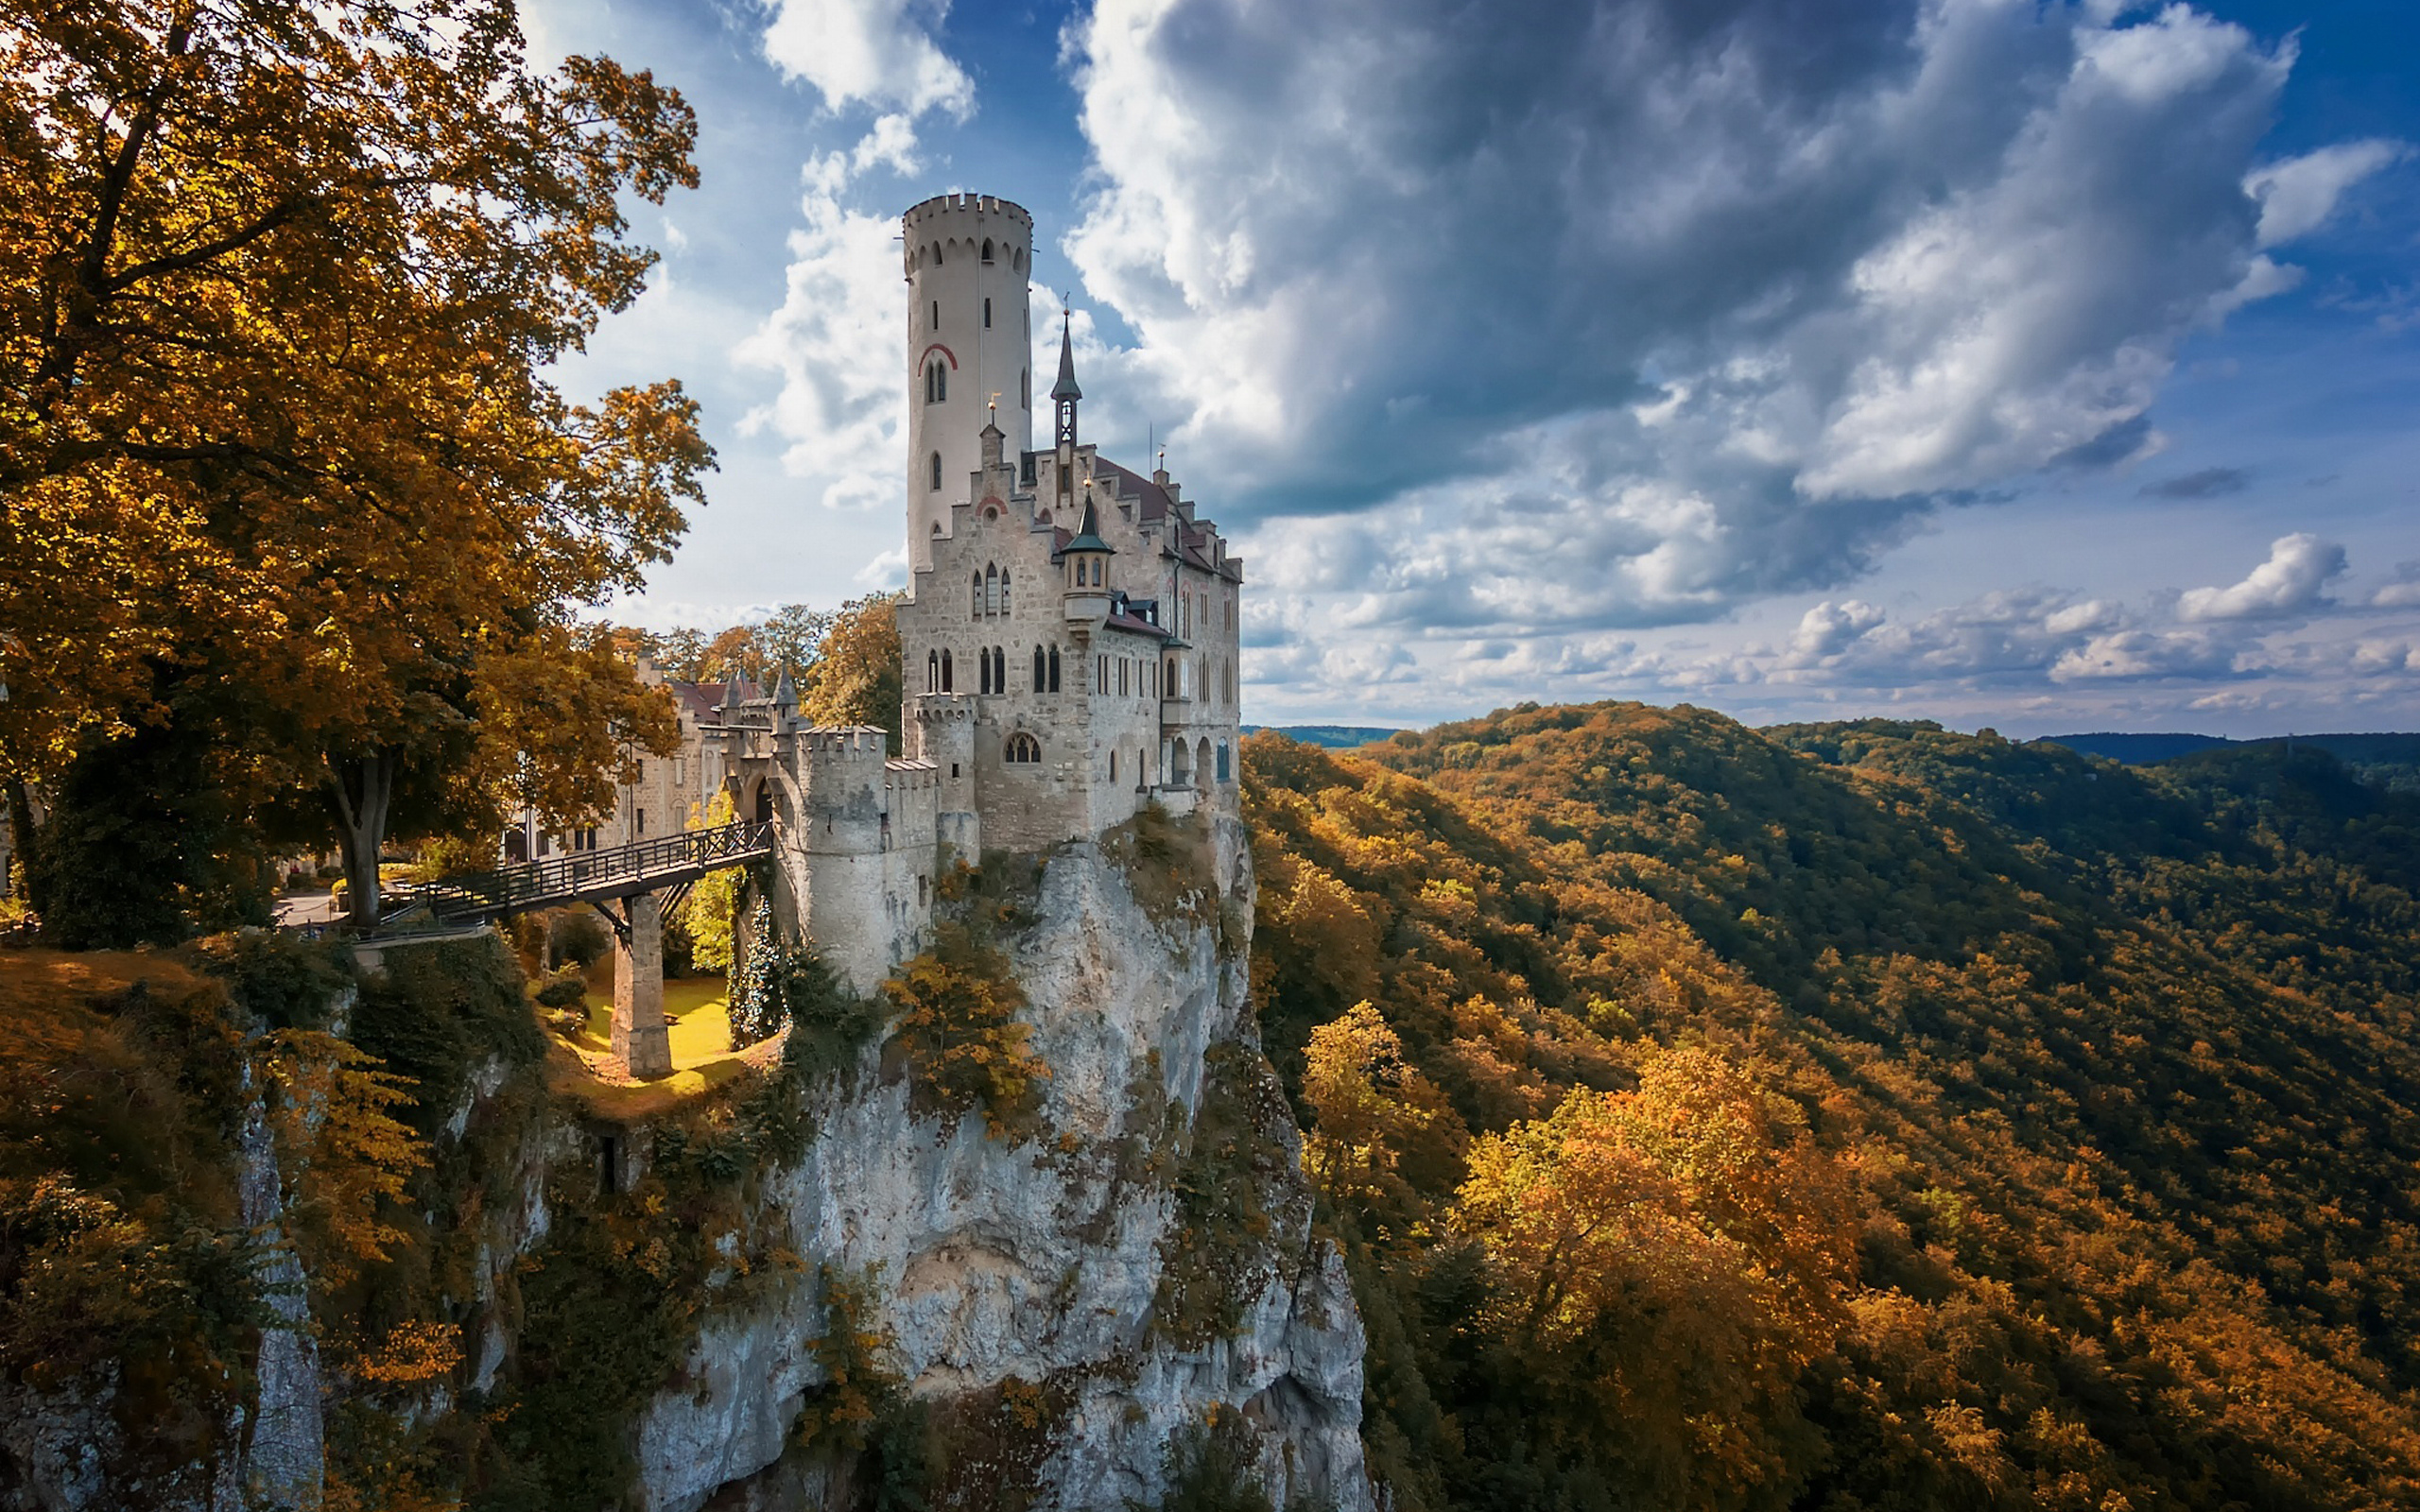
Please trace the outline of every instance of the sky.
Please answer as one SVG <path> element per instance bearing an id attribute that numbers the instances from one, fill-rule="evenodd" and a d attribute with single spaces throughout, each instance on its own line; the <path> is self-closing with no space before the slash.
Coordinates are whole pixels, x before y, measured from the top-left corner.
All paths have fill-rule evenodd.
<path id="1" fill-rule="evenodd" d="M 2238 736 L 2420 727 L 2420 8 L 2402 0 L 1115 0 L 1032 5 L 911 0 L 539 0 L 524 12 L 532 61 L 600 52 L 678 87 L 699 114 L 700 188 L 632 211 L 633 234 L 664 254 L 650 288 L 561 374 L 573 394 L 677 376 L 701 400 L 720 465 L 680 552 L 615 618 L 700 628 L 903 585 L 906 326 L 897 217 L 934 193 L 995 193 L 1034 215 L 1036 337 L 1072 312 L 1087 441 L 1141 471 L 1153 448 L 1245 558 L 1247 720 L 1417 726 L 1515 704 L 1617 697 L 1713 707 L 1753 723 L 1890 715 L 2008 733 L 2178 730 Z"/>

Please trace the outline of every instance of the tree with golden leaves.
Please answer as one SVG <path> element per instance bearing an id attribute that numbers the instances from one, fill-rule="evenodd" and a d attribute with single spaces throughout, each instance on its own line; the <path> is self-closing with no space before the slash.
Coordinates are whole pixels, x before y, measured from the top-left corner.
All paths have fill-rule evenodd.
<path id="1" fill-rule="evenodd" d="M 1340 1204 L 1369 1203 L 1396 1196 L 1400 1182 L 1395 1170 L 1404 1140 L 1437 1119 L 1440 1097 L 1404 1058 L 1401 1039 L 1366 999 L 1345 1014 L 1312 1030 L 1305 1051 L 1301 1092 L 1315 1120 L 1305 1140 L 1305 1162 L 1314 1181 L 1330 1199 Z"/>
<path id="2" fill-rule="evenodd" d="M 1609 1435 L 1639 1482 L 1678 1490 L 1667 1504 L 1714 1509 L 1792 1486 L 1807 1468 L 1808 1439 L 1795 1430 L 1795 1395 L 1802 1371 L 1830 1351 L 1848 1319 L 1844 1297 L 1856 1280 L 1852 1194 L 1844 1172 L 1807 1137 L 1793 1108 L 1711 1050 L 1685 1046 L 1651 1057 L 1633 1093 L 1572 1090 L 1552 1115 L 1478 1139 L 1452 1214 L 1456 1227 L 1480 1244 L 1494 1272 L 1488 1332 L 1524 1374 L 1560 1400 L 1570 1421 Z"/>
<path id="3" fill-rule="evenodd" d="M 895 754 L 902 736 L 903 673 L 901 644 L 895 620 L 896 593 L 878 593 L 845 602 L 822 634 L 802 691 L 802 713 L 813 723 L 827 725 L 866 725 L 885 729 Z"/>
<path id="4" fill-rule="evenodd" d="M 169 718 L 161 683 L 198 667 L 233 687 L 262 786 L 316 789 L 346 854 L 358 909 L 375 911 L 375 855 L 405 786 L 511 786 L 552 814 L 592 810 L 636 749 L 668 740 L 670 715 L 574 611 L 641 585 L 644 568 L 667 558 L 711 459 L 691 402 L 669 381 L 576 405 L 552 382 L 549 366 L 635 297 L 655 254 L 629 240 L 622 204 L 693 183 L 694 116 L 674 92 L 603 59 L 571 58 L 550 73 L 529 67 L 510 0 L 296 6 L 264 0 L 0 0 L 0 761 L 11 784 L 44 779 L 129 727 Z"/>

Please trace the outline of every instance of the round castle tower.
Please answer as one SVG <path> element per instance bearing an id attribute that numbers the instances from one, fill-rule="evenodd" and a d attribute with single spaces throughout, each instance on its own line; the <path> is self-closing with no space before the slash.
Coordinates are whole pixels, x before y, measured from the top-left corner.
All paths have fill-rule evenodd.
<path id="1" fill-rule="evenodd" d="M 987 421 L 999 424 L 1010 459 L 1031 449 L 1034 388 L 1029 321 L 1032 221 L 1027 210 L 995 197 L 966 194 L 936 197 L 911 208 L 903 217 L 904 264 L 909 288 L 908 342 L 909 358 L 908 490 L 911 571 L 929 564 L 931 537 L 950 530 L 950 507 L 965 497 L 970 474 L 980 465 L 979 436 Z"/>

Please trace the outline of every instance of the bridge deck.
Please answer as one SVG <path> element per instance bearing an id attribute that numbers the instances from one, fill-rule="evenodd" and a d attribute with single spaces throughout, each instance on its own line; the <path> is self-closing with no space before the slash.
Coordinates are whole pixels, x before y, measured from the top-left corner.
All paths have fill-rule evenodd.
<path id="1" fill-rule="evenodd" d="M 613 850 L 575 852 L 433 884 L 419 890 L 418 897 L 441 921 L 489 918 L 577 902 L 600 902 L 685 885 L 712 871 L 769 858 L 772 852 L 770 822 L 741 822 L 710 829 L 686 831 L 634 842 Z"/>

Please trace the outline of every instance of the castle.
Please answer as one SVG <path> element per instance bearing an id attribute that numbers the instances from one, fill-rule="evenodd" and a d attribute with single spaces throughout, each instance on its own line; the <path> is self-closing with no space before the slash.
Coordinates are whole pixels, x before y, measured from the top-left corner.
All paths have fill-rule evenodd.
<path id="1" fill-rule="evenodd" d="M 680 754 L 648 761 L 607 824 L 565 838 L 572 850 L 614 845 L 678 827 L 717 791 L 732 792 L 739 816 L 775 823 L 772 906 L 785 934 L 808 939 L 861 991 L 924 947 L 940 877 L 955 860 L 1092 839 L 1154 803 L 1174 814 L 1236 807 L 1240 560 L 1162 468 L 1145 476 L 1098 455 L 1078 434 L 1081 395 L 1065 321 L 1049 389 L 1050 445 L 1036 451 L 1029 280 L 1033 221 L 1022 207 L 990 196 L 945 195 L 919 203 L 903 216 L 909 415 L 906 511 L 911 584 L 895 610 L 903 655 L 903 756 L 890 758 L 882 730 L 807 725 L 787 679 L 769 691 L 740 681 L 669 684 L 681 720 Z"/>

